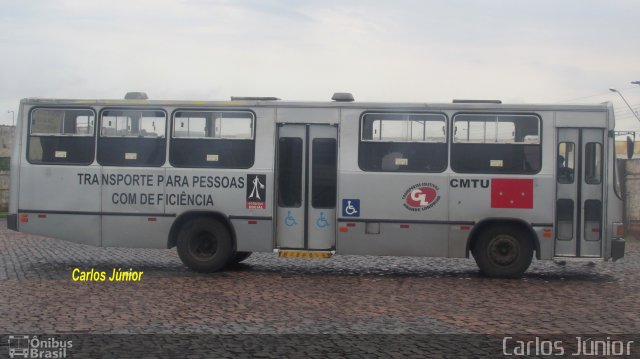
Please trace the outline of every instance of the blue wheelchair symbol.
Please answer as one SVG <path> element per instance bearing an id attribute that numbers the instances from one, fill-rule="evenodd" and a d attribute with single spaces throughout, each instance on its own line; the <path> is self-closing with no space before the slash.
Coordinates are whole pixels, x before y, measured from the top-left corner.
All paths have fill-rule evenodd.
<path id="1" fill-rule="evenodd" d="M 288 211 L 287 217 L 285 218 L 284 222 L 286 226 L 291 227 L 297 225 L 297 223 L 291 212 L 292 211 Z"/>
<path id="2" fill-rule="evenodd" d="M 327 219 L 325 218 L 324 213 L 325 212 L 320 212 L 320 216 L 317 220 L 316 223 L 317 227 L 321 228 L 325 228 L 329 226 L 330 225 Z"/>

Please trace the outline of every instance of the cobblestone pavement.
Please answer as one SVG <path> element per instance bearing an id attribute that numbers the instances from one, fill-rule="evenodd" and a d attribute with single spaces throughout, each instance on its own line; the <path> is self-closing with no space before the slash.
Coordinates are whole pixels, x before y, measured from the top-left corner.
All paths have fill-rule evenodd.
<path id="1" fill-rule="evenodd" d="M 523 334 L 574 333 L 640 334 L 640 241 L 633 239 L 627 241 L 626 257 L 619 262 L 575 263 L 534 262 L 523 278 L 516 280 L 487 279 L 480 276 L 473 259 L 396 258 L 345 256 L 336 256 L 328 260 L 281 259 L 272 254 L 255 254 L 245 262 L 225 272 L 205 275 L 191 272 L 182 265 L 175 250 L 97 248 L 8 231 L 0 220 L 0 332 L 27 334 L 43 333 L 172 334 L 323 334 L 423 334 L 428 333 L 451 334 L 473 333 L 492 334 L 518 333 Z M 77 267 L 84 270 L 96 269 L 110 272 L 115 268 L 145 271 L 141 282 L 73 282 L 70 271 Z"/>

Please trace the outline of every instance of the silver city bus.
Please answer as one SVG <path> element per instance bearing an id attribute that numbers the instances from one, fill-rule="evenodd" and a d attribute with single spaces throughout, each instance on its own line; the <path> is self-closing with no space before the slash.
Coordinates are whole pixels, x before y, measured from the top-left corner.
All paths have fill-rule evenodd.
<path id="1" fill-rule="evenodd" d="M 468 258 L 471 253 L 483 274 L 494 277 L 519 277 L 525 272 L 534 256 L 541 261 L 560 258 L 617 259 L 624 255 L 621 197 L 617 185 L 613 132 L 614 118 L 611 105 L 514 105 L 491 101 L 455 101 L 451 104 L 403 103 L 357 103 L 349 93 L 336 93 L 330 102 L 286 102 L 273 98 L 245 97 L 213 102 L 147 100 L 143 93 L 133 93 L 122 100 L 84 100 L 26 99 L 21 101 L 11 166 L 10 213 L 7 220 L 9 229 L 96 246 L 113 247 L 176 248 L 183 263 L 199 272 L 217 271 L 247 258 L 253 252 L 276 252 L 285 257 L 322 258 L 334 254 Z"/>

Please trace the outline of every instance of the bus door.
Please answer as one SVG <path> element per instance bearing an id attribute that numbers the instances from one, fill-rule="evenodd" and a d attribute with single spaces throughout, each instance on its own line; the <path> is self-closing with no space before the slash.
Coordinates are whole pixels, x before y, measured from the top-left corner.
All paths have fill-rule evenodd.
<path id="1" fill-rule="evenodd" d="M 276 235 L 278 248 L 295 249 L 329 250 L 335 248 L 336 214 L 337 158 L 337 127 L 332 125 L 316 124 L 289 124 L 279 124 L 278 131 L 276 175 L 277 190 Z"/>
<path id="2" fill-rule="evenodd" d="M 603 147 L 604 133 L 603 129 L 589 128 L 558 128 L 557 151 L 556 187 L 555 250 L 555 256 L 582 257 L 601 257 L 603 222 L 603 170 L 604 166 Z"/>

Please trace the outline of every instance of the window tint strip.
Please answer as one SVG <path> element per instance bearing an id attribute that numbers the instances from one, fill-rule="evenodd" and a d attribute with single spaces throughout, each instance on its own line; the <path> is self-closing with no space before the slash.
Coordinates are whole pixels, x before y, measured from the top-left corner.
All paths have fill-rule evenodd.
<path id="1" fill-rule="evenodd" d="M 585 183 L 590 184 L 601 184 L 602 178 L 602 144 L 595 142 L 590 142 L 586 144 L 585 151 Z"/>
<path id="2" fill-rule="evenodd" d="M 182 168 L 252 168 L 255 158 L 255 142 L 254 138 L 255 126 L 255 116 L 252 112 L 239 110 L 229 111 L 212 111 L 178 110 L 173 115 L 172 136 L 169 157 L 169 161 L 172 166 Z"/>
<path id="3" fill-rule="evenodd" d="M 365 113 L 361 119 L 361 134 L 358 152 L 358 165 L 364 171 L 397 172 L 434 173 L 445 171 L 447 165 L 447 118 L 443 114 L 433 113 Z"/>
<path id="4" fill-rule="evenodd" d="M 283 137 L 279 139 L 278 154 L 278 206 L 283 207 L 300 207 L 302 204 L 302 173 L 303 151 L 303 142 L 301 138 L 295 137 Z"/>
<path id="5" fill-rule="evenodd" d="M 563 184 L 570 184 L 574 182 L 575 172 L 575 144 L 572 142 L 561 142 L 558 146 L 557 171 L 557 179 L 558 183 Z"/>
<path id="6" fill-rule="evenodd" d="M 573 238 L 574 218 L 574 201 L 570 199 L 558 199 L 556 206 L 557 238 L 561 240 L 570 240 Z"/>
<path id="7" fill-rule="evenodd" d="M 145 167 L 160 167 L 165 163 L 166 151 L 166 127 L 167 117 L 164 111 L 157 109 L 150 110 L 130 109 L 119 109 L 107 108 L 101 112 L 101 134 L 98 139 L 98 149 L 97 160 L 102 166 Z"/>
<path id="8" fill-rule="evenodd" d="M 529 174 L 534 174 L 540 172 L 542 159 L 541 132 L 541 121 L 539 117 L 534 115 L 514 114 L 459 114 L 454 116 L 453 123 L 451 151 L 451 168 L 455 171 L 461 173 Z"/>
<path id="9" fill-rule="evenodd" d="M 177 111 L 174 116 L 172 137 L 177 138 L 206 139 L 252 140 L 254 137 L 254 117 L 253 113 L 246 111 Z"/>
<path id="10" fill-rule="evenodd" d="M 336 202 L 337 163 L 336 140 L 331 138 L 315 138 L 312 144 L 312 206 L 315 208 L 335 208 Z"/>

